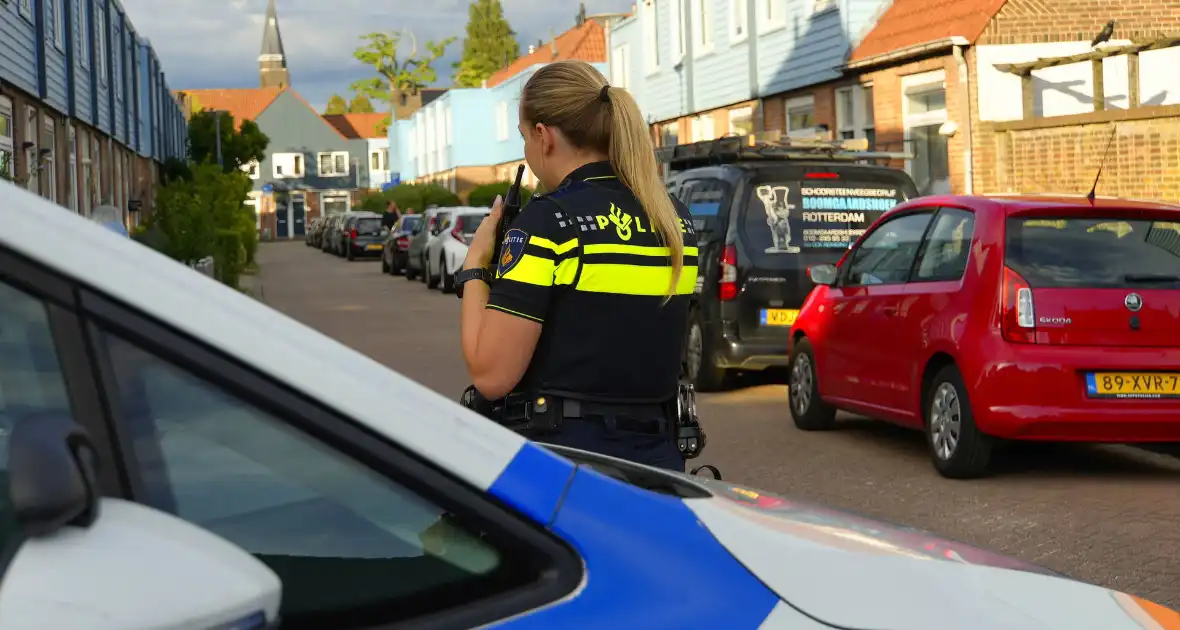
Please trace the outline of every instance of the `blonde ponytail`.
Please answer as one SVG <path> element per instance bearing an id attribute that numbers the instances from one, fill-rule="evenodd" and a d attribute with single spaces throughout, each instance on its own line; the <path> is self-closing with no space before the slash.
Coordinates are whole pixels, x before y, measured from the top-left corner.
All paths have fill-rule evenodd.
<path id="1" fill-rule="evenodd" d="M 684 249 L 681 220 L 667 190 L 660 177 L 653 144 L 648 128 L 632 95 L 624 89 L 610 86 L 608 93 L 611 109 L 609 159 L 621 182 L 633 192 L 659 235 L 669 249 L 672 269 L 672 279 L 664 300 L 676 294 L 676 289 L 683 269 Z"/>

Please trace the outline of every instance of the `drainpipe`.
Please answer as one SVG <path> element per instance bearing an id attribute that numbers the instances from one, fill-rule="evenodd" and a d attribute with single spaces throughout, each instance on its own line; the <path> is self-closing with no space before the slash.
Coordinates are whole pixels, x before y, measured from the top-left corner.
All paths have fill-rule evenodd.
<path id="1" fill-rule="evenodd" d="M 966 117 L 964 128 L 964 172 L 965 180 L 964 194 L 973 195 L 973 141 L 972 112 L 970 100 L 969 70 L 965 54 L 965 47 L 961 45 L 954 45 L 953 50 L 953 55 L 957 65 L 959 82 L 960 96 L 963 100 Z"/>

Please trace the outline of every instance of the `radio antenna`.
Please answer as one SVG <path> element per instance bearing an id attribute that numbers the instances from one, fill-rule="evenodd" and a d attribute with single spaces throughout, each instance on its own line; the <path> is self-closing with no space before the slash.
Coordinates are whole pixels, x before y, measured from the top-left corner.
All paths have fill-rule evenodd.
<path id="1" fill-rule="evenodd" d="M 1096 188 L 1100 179 L 1104 165 L 1108 155 L 1117 131 L 1117 125 L 1112 125 L 1112 133 L 1099 165 L 1098 171 L 1093 185 L 1090 191 L 1086 197 L 1090 204 L 1094 204 L 1096 197 Z"/>

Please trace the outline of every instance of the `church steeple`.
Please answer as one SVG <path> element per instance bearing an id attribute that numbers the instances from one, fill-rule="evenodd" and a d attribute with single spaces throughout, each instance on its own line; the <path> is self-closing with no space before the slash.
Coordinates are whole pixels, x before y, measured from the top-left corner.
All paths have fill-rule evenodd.
<path id="1" fill-rule="evenodd" d="M 261 87 L 286 88 L 291 84 L 277 18 L 275 0 L 269 0 L 265 20 L 261 52 L 259 59 Z"/>

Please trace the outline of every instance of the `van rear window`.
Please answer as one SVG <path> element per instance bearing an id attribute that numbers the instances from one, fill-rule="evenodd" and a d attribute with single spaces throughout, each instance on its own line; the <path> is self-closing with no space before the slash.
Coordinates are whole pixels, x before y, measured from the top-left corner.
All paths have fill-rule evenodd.
<path id="1" fill-rule="evenodd" d="M 797 254 L 818 253 L 837 258 L 846 250 L 884 213 L 908 198 L 902 187 L 883 181 L 866 182 L 816 179 L 799 181 L 765 181 L 754 184 L 745 203 L 741 237 L 760 267 L 790 268 L 815 264 L 814 256 L 802 262 L 796 259 Z"/>
<path id="2" fill-rule="evenodd" d="M 1034 288 L 1180 288 L 1180 221 L 1160 221 L 1093 218 L 1009 218 L 1006 227 L 1006 263 Z"/>

